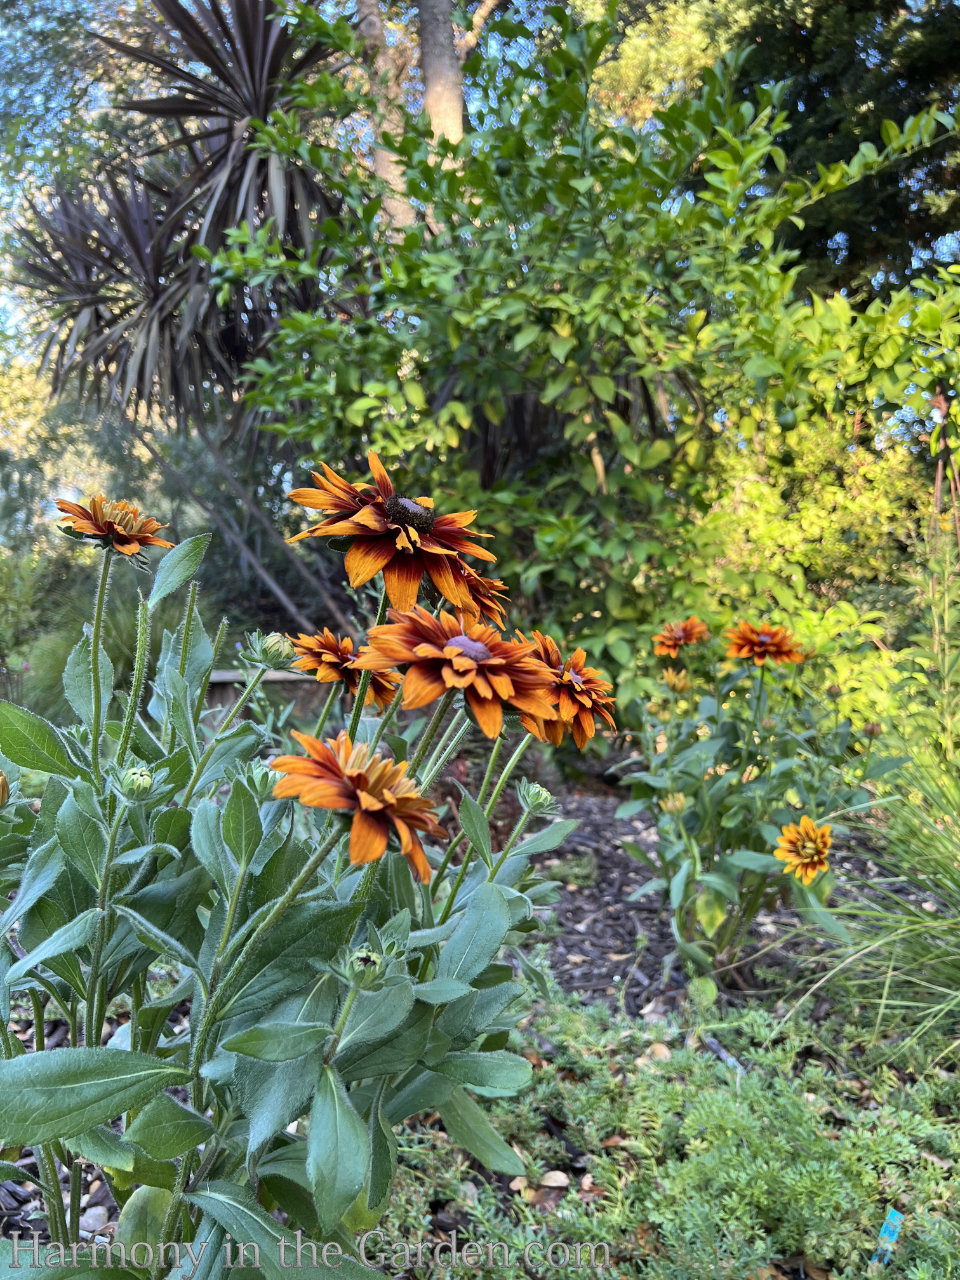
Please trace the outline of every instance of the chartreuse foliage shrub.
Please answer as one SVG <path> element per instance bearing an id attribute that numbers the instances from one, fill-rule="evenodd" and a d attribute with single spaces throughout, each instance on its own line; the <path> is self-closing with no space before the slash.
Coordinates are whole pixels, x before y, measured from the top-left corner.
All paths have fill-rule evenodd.
<path id="1" fill-rule="evenodd" d="M 64 731 L 10 702 L 0 707 L 0 1114 L 0 1177 L 33 1180 L 43 1189 L 52 1242 L 77 1243 L 82 1163 L 99 1166 L 122 1209 L 116 1238 L 127 1245 L 210 1243 L 207 1277 L 224 1272 L 224 1238 L 258 1244 L 263 1275 L 279 1274 L 277 1209 L 286 1215 L 284 1229 L 351 1252 L 354 1231 L 375 1222 L 388 1201 L 397 1159 L 394 1127 L 416 1112 L 438 1110 L 450 1134 L 489 1168 L 519 1175 L 524 1168 L 473 1098 L 511 1096 L 530 1082 L 529 1062 L 503 1047 L 524 997 L 499 949 L 535 927 L 532 908 L 545 894 L 528 867 L 534 850 L 556 847 L 571 824 L 557 823 L 522 838 L 530 819 L 552 816 L 549 793 L 521 783 L 521 817 L 502 855 L 492 855 L 489 818 L 531 736 L 498 771 L 500 713 L 525 700 L 549 720 L 557 679 L 526 643 L 506 641 L 465 615 L 392 614 L 453 630 L 438 661 L 456 675 L 431 717 L 399 730 L 394 687 L 406 679 L 405 698 L 428 676 L 356 670 L 349 646 L 330 636 L 334 662 L 323 722 L 341 725 L 340 695 L 356 692 L 349 727 L 327 742 L 300 734 L 306 754 L 262 763 L 263 729 L 239 717 L 269 669 L 289 667 L 294 649 L 283 636 L 253 636 L 245 653 L 250 678 L 232 710 L 214 727 L 204 716 L 204 695 L 226 628 L 211 637 L 198 614 L 196 578 L 209 535 L 191 539 L 163 556 L 148 597 L 137 602 L 135 573 L 154 526 L 124 504 L 94 506 L 72 509 L 73 535 L 94 539 L 104 550 L 94 616 L 67 662 L 62 681 L 77 722 Z M 424 792 L 472 727 L 460 689 L 479 698 L 491 763 L 479 797 L 462 796 L 459 833 L 443 858 L 437 844 L 447 838 Z M 137 615 L 137 655 L 130 686 L 119 688 L 102 641 L 105 614 L 114 609 Z M 442 521 L 425 507 L 399 497 L 379 540 L 389 559 L 394 540 L 435 546 Z M 148 627 L 154 609 L 190 584 L 181 625 L 165 633 L 158 663 L 148 676 Z M 37 1042 L 29 1053 L 10 1028 L 12 1009 L 28 1000 Z M 21 794 L 19 770 L 49 774 L 37 813 Z M 46 1049 L 44 1025 L 57 1018 L 68 1024 L 69 1047 Z M 380 500 L 368 485 L 351 491 L 368 515 Z M 175 1030 L 170 1014 L 189 1004 L 188 1029 Z M 367 1274 L 360 1264 L 344 1256 L 337 1275 Z M 363 715 L 368 689 L 387 711 Z M 103 1048 L 107 1018 L 127 1014 Z M 64 1171 L 72 1188 L 67 1210 L 58 1188 Z M 477 673 L 486 660 L 498 693 Z M 14 1161 L 31 1147 L 37 1167 Z M 157 986 L 157 966 L 178 980 Z M 153 1268 L 168 1271 L 169 1252 Z"/>
<path id="2" fill-rule="evenodd" d="M 655 807 L 659 842 L 653 853 L 632 845 L 631 851 L 655 872 L 642 893 L 658 892 L 669 911 L 678 951 L 700 969 L 735 960 L 757 911 L 785 901 L 822 927 L 844 936 L 842 927 L 824 908 L 835 882 L 827 861 L 832 840 L 848 831 L 845 823 L 876 803 L 869 785 L 905 761 L 874 750 L 882 726 L 868 721 L 857 733 L 840 710 L 843 687 L 831 684 L 822 699 L 809 690 L 806 673 L 818 658 L 786 628 L 766 622 L 739 623 L 722 638 L 711 637 L 705 624 L 695 617 L 666 627 L 654 639 L 663 665 L 658 696 L 647 705 L 647 718 L 641 735 L 643 768 L 626 772 L 622 779 L 634 797 L 620 806 L 621 817 Z M 804 843 L 802 830 L 820 832 L 819 843 Z"/>
<path id="3" fill-rule="evenodd" d="M 714 503 L 732 453 L 762 441 L 769 454 L 787 454 L 795 430 L 831 435 L 842 454 L 857 425 L 864 439 L 905 403 L 922 416 L 938 377 L 955 368 L 960 309 L 956 276 L 945 272 L 856 312 L 845 297 L 813 297 L 796 287 L 797 267 L 776 243 L 779 229 L 832 192 L 851 186 L 957 125 L 951 114 L 931 109 L 865 143 L 849 161 L 824 168 L 815 184 L 789 181 L 772 194 L 765 175 L 786 163 L 777 141 L 788 127 L 783 83 L 760 87 L 749 101 L 733 91 L 737 58 L 705 72 L 701 90 L 658 111 L 643 131 L 605 113 L 596 98 L 597 74 L 614 38 L 610 22 L 580 23 L 567 8 L 551 6 L 541 40 L 512 14 L 489 26 L 469 66 L 469 119 L 462 143 L 433 142 L 427 122 L 410 117 L 388 129 L 399 190 L 387 194 L 336 127 L 319 139 L 307 120 L 377 115 L 376 95 L 325 75 L 303 83 L 297 98 L 305 114 L 274 115 L 261 132 L 262 148 L 314 175 L 335 209 L 308 255 L 271 232 L 240 228 L 212 268 L 221 303 L 239 303 L 248 287 L 275 291 L 280 322 L 267 348 L 249 367 L 249 399 L 275 430 L 311 449 L 358 456 L 372 443 L 390 458 L 422 446 L 417 466 L 442 471 L 458 499 L 508 536 L 506 572 L 529 601 L 531 615 L 554 632 L 569 628 L 593 659 L 619 671 L 620 707 L 639 695 L 636 644 L 674 584 L 686 584 L 693 517 Z M 768 568 L 731 541 L 730 581 L 706 585 L 736 598 L 794 590 L 805 557 L 777 554 Z M 312 5 L 294 9 L 302 31 L 336 48 L 353 40 L 346 24 L 330 25 Z M 409 203 L 409 225 L 392 226 L 382 214 L 386 195 Z M 296 305 L 296 287 L 305 279 L 318 286 L 325 299 L 316 309 Z M 839 558 L 832 533 L 824 560 L 830 572 Z M 805 455 L 791 474 L 797 489 L 806 481 Z M 846 513 L 828 527 L 866 525 Z"/>
<path id="4" fill-rule="evenodd" d="M 834 1280 L 863 1280 L 889 1207 L 906 1215 L 890 1272 L 914 1280 L 948 1278 L 960 1247 L 960 1212 L 954 1202 L 950 1164 L 960 1158 L 954 1115 L 960 1094 L 956 1073 L 936 1064 L 950 1036 L 927 1036 L 895 1072 L 889 1067 L 890 1042 L 868 1044 L 857 1007 L 845 1004 L 824 1023 L 780 1016 L 759 1004 L 723 1014 L 705 998 L 667 1020 L 637 1023 L 552 988 L 549 999 L 532 1020 L 533 1087 L 516 1100 L 493 1104 L 496 1126 L 524 1156 L 525 1175 L 506 1191 L 479 1178 L 437 1129 L 412 1124 L 398 1134 L 404 1157 L 392 1203 L 380 1226 L 389 1271 L 391 1241 L 417 1242 L 439 1204 L 457 1220 L 458 1240 L 505 1241 L 514 1260 L 533 1242 L 532 1259 L 543 1259 L 551 1242 L 570 1248 L 571 1265 L 550 1270 L 565 1279 L 586 1273 L 575 1265 L 575 1246 L 607 1242 L 610 1264 L 599 1276 L 690 1280 L 774 1280 L 777 1260 L 802 1260 L 809 1276 L 826 1270 Z M 708 1036 L 743 1068 L 718 1060 L 706 1042 Z M 519 1280 L 525 1272 L 518 1266 L 500 1273 Z M 413 1271 L 419 1280 L 438 1274 L 424 1267 Z"/>

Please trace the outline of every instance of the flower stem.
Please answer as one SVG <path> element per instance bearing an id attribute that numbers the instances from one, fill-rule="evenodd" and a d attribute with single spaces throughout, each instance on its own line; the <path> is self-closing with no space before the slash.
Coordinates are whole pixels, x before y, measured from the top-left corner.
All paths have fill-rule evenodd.
<path id="1" fill-rule="evenodd" d="M 260 684 L 265 674 L 265 669 L 260 668 L 249 682 L 213 738 L 200 760 L 188 785 L 186 793 L 180 803 L 180 807 L 186 808 L 211 757 L 221 736 L 226 733 Z"/>
<path id="2" fill-rule="evenodd" d="M 415 774 L 437 734 L 446 715 L 450 705 L 456 693 L 456 689 L 450 689 L 442 697 L 422 737 L 409 767 L 409 771 L 411 775 Z"/>
<path id="3" fill-rule="evenodd" d="M 424 769 L 421 788 L 424 792 L 431 786 L 442 769 L 448 761 L 454 758 L 462 743 L 469 733 L 471 728 L 470 722 L 465 719 L 457 728 L 452 741 L 442 743 L 440 748 L 434 754 Z"/>
<path id="4" fill-rule="evenodd" d="M 133 677 L 116 756 L 117 767 L 122 766 L 129 746 L 142 694 L 146 670 L 146 662 L 149 634 L 149 610 L 146 602 L 141 597 L 138 608 L 136 650 Z"/>
<path id="5" fill-rule="evenodd" d="M 506 860 L 511 850 L 525 829 L 531 817 L 530 812 L 525 812 L 519 818 L 497 861 L 491 869 L 488 878 L 490 882 L 494 881 Z"/>
<path id="6" fill-rule="evenodd" d="M 92 711 L 91 748 L 91 763 L 94 779 L 98 790 L 102 789 L 103 781 L 100 765 L 100 749 L 102 706 L 102 695 L 100 679 L 100 643 L 109 574 L 112 566 L 112 552 L 106 549 L 97 592 L 91 640 Z"/>
<path id="7" fill-rule="evenodd" d="M 239 954 L 226 971 L 217 987 L 211 990 L 209 999 L 197 1032 L 190 1060 L 190 1071 L 196 1079 L 203 1061 L 207 1042 L 214 1022 L 235 977 L 241 970 L 260 941 L 292 906 L 303 888 L 315 874 L 341 835 L 335 829 L 308 861 L 270 911 L 245 941 Z"/>
<path id="8" fill-rule="evenodd" d="M 361 674 L 348 731 L 351 742 L 354 743 L 373 672 L 365 669 Z M 378 626 L 382 624 L 386 615 L 387 601 L 386 587 L 382 590 L 374 626 Z"/>
<path id="9" fill-rule="evenodd" d="M 313 733 L 314 738 L 319 738 L 323 730 L 333 705 L 335 699 L 339 692 L 338 685 L 334 682 L 325 701 Z"/>
<path id="10" fill-rule="evenodd" d="M 514 770 L 519 763 L 524 753 L 535 739 L 533 735 L 528 733 L 520 743 L 507 763 L 485 809 L 485 814 L 489 819 L 495 806 L 507 784 Z"/>

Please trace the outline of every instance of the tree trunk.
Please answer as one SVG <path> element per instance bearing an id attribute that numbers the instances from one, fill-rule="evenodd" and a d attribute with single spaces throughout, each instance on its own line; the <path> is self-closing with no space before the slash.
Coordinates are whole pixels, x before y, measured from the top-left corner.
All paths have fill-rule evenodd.
<path id="1" fill-rule="evenodd" d="M 418 0 L 418 26 L 420 46 L 420 64 L 424 87 L 424 107 L 430 120 L 435 139 L 444 138 L 453 143 L 459 142 L 463 134 L 463 94 L 461 69 L 452 20 L 452 0 Z"/>
<path id="2" fill-rule="evenodd" d="M 412 225 L 415 220 L 414 210 L 405 195 L 402 165 L 391 151 L 378 144 L 383 131 L 398 137 L 403 133 L 401 70 L 398 53 L 388 45 L 379 0 L 356 0 L 357 29 L 365 44 L 369 69 L 381 96 L 381 118 L 375 125 L 374 172 L 389 188 L 383 203 L 384 215 L 391 226 L 400 228 Z"/>

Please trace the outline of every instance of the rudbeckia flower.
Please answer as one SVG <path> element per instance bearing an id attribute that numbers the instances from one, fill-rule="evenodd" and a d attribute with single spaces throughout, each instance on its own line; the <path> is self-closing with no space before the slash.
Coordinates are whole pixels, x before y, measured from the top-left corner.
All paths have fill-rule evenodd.
<path id="1" fill-rule="evenodd" d="M 297 798 L 304 806 L 353 812 L 350 837 L 350 860 L 355 866 L 377 860 L 385 853 L 391 833 L 399 839 L 400 849 L 417 880 L 428 881 L 431 873 L 418 832 L 423 831 L 442 838 L 445 834 L 429 801 L 420 794 L 415 783 L 406 776 L 407 765 L 377 754 L 371 755 L 369 744 L 353 745 L 346 730 L 325 742 L 293 730 L 292 735 L 306 752 L 306 756 L 281 756 L 270 762 L 273 769 L 285 775 L 276 782 L 273 793 L 276 798 Z"/>
<path id="2" fill-rule="evenodd" d="M 362 673 L 356 664 L 357 658 L 353 651 L 353 640 L 349 637 L 342 638 L 334 635 L 327 627 L 322 632 L 311 636 L 302 633 L 297 637 L 289 637 L 298 656 L 291 666 L 304 672 L 315 671 L 317 680 L 322 683 L 342 682 L 350 694 L 356 697 Z M 395 671 L 374 672 L 367 691 L 364 706 L 375 700 L 382 712 L 392 701 L 401 677 Z"/>
<path id="3" fill-rule="evenodd" d="M 463 584 L 470 597 L 470 603 L 460 607 L 463 613 L 480 621 L 487 620 L 502 631 L 505 625 L 505 612 L 501 601 L 509 602 L 505 592 L 505 584 L 502 580 L 483 577 L 461 561 L 459 569 L 463 576 Z"/>
<path id="4" fill-rule="evenodd" d="M 653 637 L 655 655 L 667 655 L 675 659 L 682 647 L 695 643 L 707 637 L 709 633 L 707 626 L 696 616 L 691 616 L 685 621 L 666 624 L 661 632 Z"/>
<path id="5" fill-rule="evenodd" d="M 794 874 L 805 886 L 810 884 L 819 872 L 828 870 L 828 853 L 832 842 L 830 825 L 818 827 L 809 816 L 803 815 L 798 824 L 783 825 L 774 856 L 787 863 L 783 874 Z"/>
<path id="6" fill-rule="evenodd" d="M 794 636 L 786 627 L 767 626 L 759 629 L 748 622 L 741 621 L 726 630 L 726 637 L 730 641 L 726 656 L 731 658 L 752 659 L 755 665 L 760 666 L 768 659 L 776 664 L 803 662 L 808 655 L 798 646 Z"/>
<path id="7" fill-rule="evenodd" d="M 310 537 L 344 537 L 352 540 L 344 561 L 350 585 L 358 588 L 382 571 L 387 595 L 394 608 L 405 612 L 415 605 L 422 578 L 426 573 L 442 596 L 456 606 L 470 611 L 473 603 L 460 557 L 467 554 L 492 563 L 497 557 L 469 538 L 492 536 L 478 533 L 467 535 L 462 532 L 476 517 L 475 511 L 437 515 L 430 497 L 410 498 L 397 494 L 376 452 L 368 453 L 368 462 L 376 485 L 350 485 L 321 462 L 322 474 L 312 473 L 317 488 L 296 489 L 288 495 L 296 504 L 331 514 L 329 518 L 287 540 L 293 542 Z"/>
<path id="8" fill-rule="evenodd" d="M 359 668 L 377 671 L 399 666 L 408 667 L 404 683 L 404 708 L 419 708 L 443 696 L 450 689 L 462 689 L 467 703 L 485 736 L 496 739 L 501 730 L 504 704 L 543 720 L 554 720 L 553 675 L 538 658 L 533 643 L 505 640 L 494 628 L 467 620 L 461 621 L 444 611 L 436 618 L 419 606 L 408 612 L 390 611 L 391 623 L 370 629 L 368 647 L 363 648 L 357 662 Z"/>
<path id="9" fill-rule="evenodd" d="M 62 499 L 56 499 L 56 507 L 66 514 L 62 522 L 67 527 L 63 531 L 75 536 L 99 541 L 104 549 L 111 548 L 129 557 L 138 554 L 143 546 L 157 546 L 172 548 L 176 544 L 155 536 L 157 531 L 167 527 L 151 517 L 142 516 L 139 510 L 125 501 L 109 502 L 102 496 L 90 498 L 88 507 Z"/>
<path id="10" fill-rule="evenodd" d="M 661 674 L 661 678 L 670 690 L 676 693 L 683 693 L 688 691 L 692 683 L 688 672 L 684 669 L 678 670 L 672 667 L 666 667 Z"/>
<path id="11" fill-rule="evenodd" d="M 528 715 L 521 715 L 521 721 L 525 728 L 540 740 L 559 745 L 565 733 L 570 731 L 578 748 L 582 751 L 596 731 L 596 719 L 598 715 L 611 729 L 616 727 L 610 709 L 615 701 L 608 695 L 612 687 L 599 670 L 585 666 L 586 654 L 581 647 L 565 662 L 554 639 L 534 630 L 533 639 L 539 657 L 553 674 L 553 692 L 559 719 L 544 721 Z M 518 632 L 523 643 L 527 639 Z"/>

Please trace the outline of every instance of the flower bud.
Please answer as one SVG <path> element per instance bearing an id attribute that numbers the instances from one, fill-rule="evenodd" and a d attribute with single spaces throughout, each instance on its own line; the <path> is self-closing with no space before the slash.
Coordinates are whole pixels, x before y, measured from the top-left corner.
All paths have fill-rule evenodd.
<path id="1" fill-rule="evenodd" d="M 0 808 L 8 802 L 10 795 L 10 788 L 9 783 L 4 773 L 0 770 Z"/>
<path id="2" fill-rule="evenodd" d="M 834 683 L 827 687 L 826 694 L 830 699 L 836 701 L 841 697 L 843 690 L 838 684 Z"/>
<path id="3" fill-rule="evenodd" d="M 769 731 L 775 728 L 777 723 L 775 719 L 771 717 L 764 717 L 761 721 L 761 726 L 764 730 Z"/>
<path id="4" fill-rule="evenodd" d="M 522 810 L 534 816 L 549 814 L 555 807 L 554 798 L 548 789 L 539 783 L 521 779 L 517 785 L 517 794 Z"/>
<path id="5" fill-rule="evenodd" d="M 124 792 L 128 797 L 135 798 L 147 794 L 153 783 L 153 777 L 147 768 L 143 766 L 134 766 L 125 771 L 122 780 L 122 787 Z"/>
<path id="6" fill-rule="evenodd" d="M 351 955 L 348 966 L 351 978 L 356 986 L 363 988 L 373 986 L 379 978 L 383 964 L 382 956 L 368 948 L 364 947 L 358 949 Z"/>
<path id="7" fill-rule="evenodd" d="M 265 657 L 274 661 L 290 662 L 297 654 L 292 643 L 286 636 L 278 632 L 274 632 L 267 635 L 262 642 L 262 651 Z"/>
<path id="8" fill-rule="evenodd" d="M 660 807 L 663 812 L 671 814 L 677 814 L 682 812 L 686 806 L 686 797 L 684 793 L 669 793 L 660 800 Z"/>
<path id="9" fill-rule="evenodd" d="M 883 731 L 882 723 L 876 722 L 866 722 L 863 727 L 863 732 L 866 737 L 870 739 L 876 739 L 880 737 Z"/>

